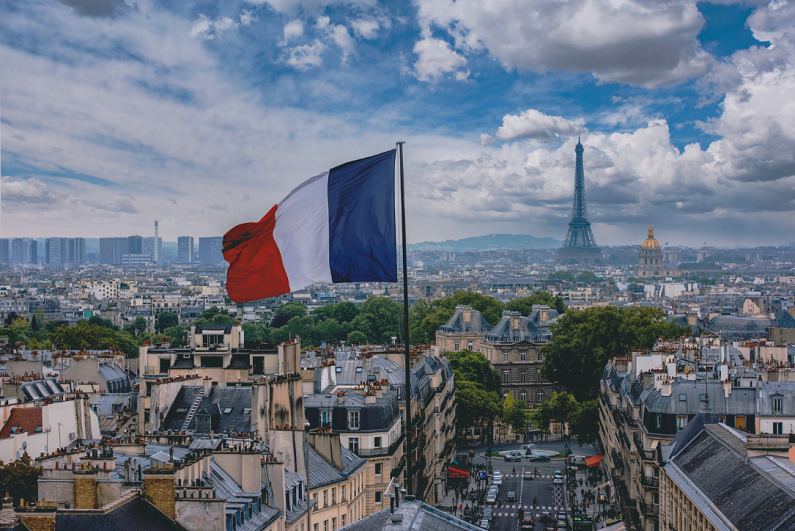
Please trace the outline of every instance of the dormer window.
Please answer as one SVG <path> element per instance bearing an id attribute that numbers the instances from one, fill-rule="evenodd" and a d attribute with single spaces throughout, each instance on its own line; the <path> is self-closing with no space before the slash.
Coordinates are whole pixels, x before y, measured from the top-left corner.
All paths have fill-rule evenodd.
<path id="1" fill-rule="evenodd" d="M 774 396 L 772 399 L 773 412 L 776 413 L 782 413 L 783 411 L 783 397 L 778 396 Z"/>

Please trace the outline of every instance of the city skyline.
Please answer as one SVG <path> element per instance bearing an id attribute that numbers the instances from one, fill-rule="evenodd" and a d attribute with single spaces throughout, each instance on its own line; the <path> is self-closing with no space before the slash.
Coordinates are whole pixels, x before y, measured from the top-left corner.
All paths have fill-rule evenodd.
<path id="1" fill-rule="evenodd" d="M 795 84 L 791 28 L 795 7 L 781 2 L 727 5 L 680 1 L 651 6 L 630 0 L 621 10 L 600 2 L 542 2 L 520 9 L 509 2 L 487 14 L 478 2 L 327 2 L 323 0 L 283 0 L 175 5 L 147 2 L 65 0 L 4 5 L 0 36 L 2 175 L 2 237 L 106 237 L 115 234 L 151 234 L 151 222 L 158 218 L 164 242 L 185 234 L 221 234 L 238 223 L 258 219 L 294 186 L 323 168 L 390 149 L 396 140 L 406 140 L 408 242 L 439 241 L 500 232 L 564 239 L 572 201 L 576 134 L 582 132 L 590 222 L 599 245 L 626 245 L 641 242 L 650 218 L 661 240 L 688 246 L 784 245 L 791 241 L 795 134 L 790 94 Z"/>

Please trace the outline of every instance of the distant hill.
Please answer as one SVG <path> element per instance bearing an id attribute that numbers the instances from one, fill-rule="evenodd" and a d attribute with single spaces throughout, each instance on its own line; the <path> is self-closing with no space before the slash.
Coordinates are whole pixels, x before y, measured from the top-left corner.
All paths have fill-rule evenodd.
<path id="1" fill-rule="evenodd" d="M 539 248 L 549 249 L 561 247 L 562 241 L 551 238 L 540 238 L 530 235 L 498 234 L 491 234 L 486 236 L 471 237 L 458 240 L 449 240 L 441 242 L 423 242 L 406 245 L 409 251 L 424 250 L 461 252 L 465 251 L 499 249 L 516 249 Z"/>

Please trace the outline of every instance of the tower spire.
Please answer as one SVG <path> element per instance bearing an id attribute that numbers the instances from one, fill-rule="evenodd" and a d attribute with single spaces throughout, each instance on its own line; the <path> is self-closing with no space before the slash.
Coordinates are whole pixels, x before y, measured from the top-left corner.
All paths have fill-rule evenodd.
<path id="1" fill-rule="evenodd" d="M 558 262 L 583 263 L 593 263 L 601 260 L 601 253 L 595 241 L 588 218 L 585 194 L 583 154 L 584 150 L 578 133 L 578 142 L 575 148 L 576 155 L 574 193 L 571 217 L 566 238 L 558 254 Z"/>

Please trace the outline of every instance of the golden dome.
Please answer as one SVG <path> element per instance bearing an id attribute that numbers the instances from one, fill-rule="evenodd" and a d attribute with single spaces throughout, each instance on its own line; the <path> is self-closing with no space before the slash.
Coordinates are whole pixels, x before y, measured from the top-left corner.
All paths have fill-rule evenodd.
<path id="1" fill-rule="evenodd" d="M 648 231 L 648 235 L 647 239 L 643 242 L 642 247 L 643 249 L 652 250 L 658 250 L 662 248 L 659 243 L 654 237 L 653 230 L 650 221 L 650 226 Z"/>

